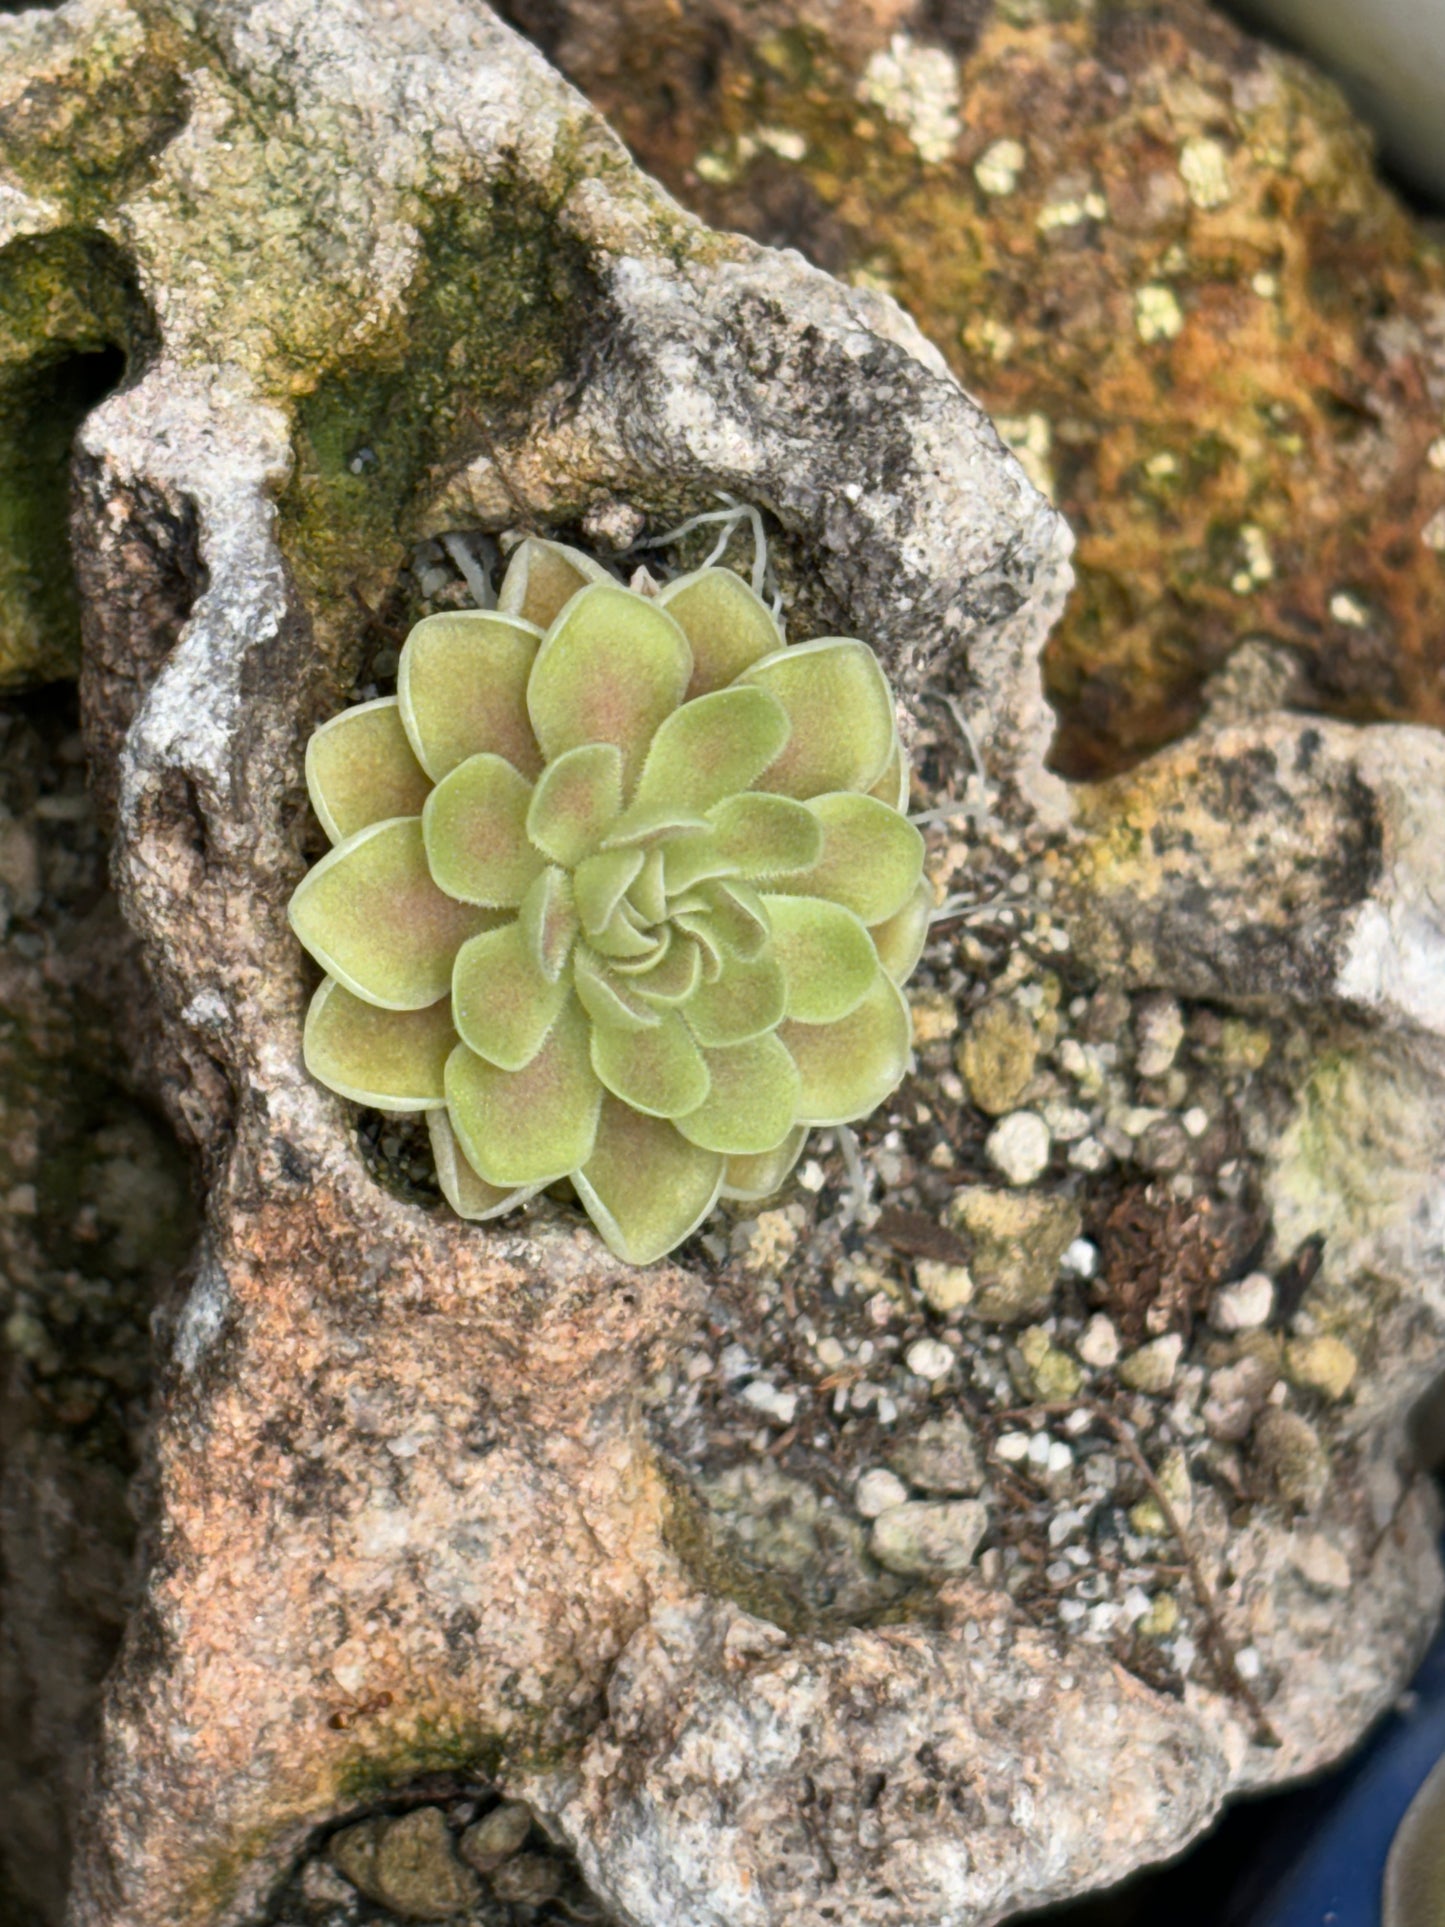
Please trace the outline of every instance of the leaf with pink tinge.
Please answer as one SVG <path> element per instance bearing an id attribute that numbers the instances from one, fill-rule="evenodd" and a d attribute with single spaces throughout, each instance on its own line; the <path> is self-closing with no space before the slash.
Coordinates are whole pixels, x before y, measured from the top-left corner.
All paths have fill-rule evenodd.
<path id="1" fill-rule="evenodd" d="M 582 743 L 611 742 L 623 753 L 625 790 L 636 778 L 651 739 L 666 716 L 679 705 L 691 675 L 692 655 L 681 629 L 656 604 L 609 583 L 595 583 L 576 594 L 543 638 L 528 684 L 527 705 L 536 738 L 549 762 Z"/>
<path id="2" fill-rule="evenodd" d="M 422 819 L 428 861 L 437 886 L 461 901 L 494 908 L 516 908 L 542 869 L 543 861 L 527 834 L 526 823 L 532 788 L 507 760 L 486 752 L 469 758 L 441 780 L 428 800 Z"/>
<path id="3" fill-rule="evenodd" d="M 388 697 L 347 709 L 317 729 L 308 741 L 305 763 L 307 787 L 314 810 L 332 844 L 340 843 L 374 822 L 421 813 L 432 785 L 414 754 L 402 724 L 397 699 Z"/>
<path id="4" fill-rule="evenodd" d="M 734 956 L 727 957 L 717 981 L 699 986 L 687 1004 L 685 1014 L 694 1035 L 705 1047 L 738 1044 L 771 1030 L 784 1018 L 787 987 L 781 966 L 769 951 L 749 960 Z"/>
<path id="5" fill-rule="evenodd" d="M 737 1045 L 709 1049 L 704 1052 L 710 1083 L 708 1095 L 695 1110 L 676 1120 L 678 1129 L 695 1144 L 728 1155 L 753 1155 L 773 1150 L 787 1137 L 796 1119 L 800 1085 L 796 1066 L 774 1032 Z"/>
<path id="6" fill-rule="evenodd" d="M 330 977 L 316 991 L 308 1011 L 303 1036 L 303 1057 L 310 1074 L 333 1091 L 356 1102 L 389 1112 L 411 1112 L 442 1104 L 445 1061 L 457 1042 L 448 998 L 420 1010 L 385 1010 L 360 1000 Z"/>
<path id="7" fill-rule="evenodd" d="M 620 753 L 613 744 L 582 744 L 548 764 L 536 784 L 528 814 L 527 831 L 536 847 L 555 862 L 570 868 L 595 849 L 622 807 L 622 762 Z"/>
<path id="8" fill-rule="evenodd" d="M 744 671 L 741 682 L 768 689 L 788 713 L 792 734 L 777 760 L 757 780 L 757 788 L 805 800 L 836 790 L 866 790 L 878 779 L 888 760 L 895 734 L 893 700 L 879 663 L 863 642 L 844 638 L 825 638 L 778 652 Z"/>
<path id="9" fill-rule="evenodd" d="M 666 1255 L 694 1231 L 715 1205 L 723 1173 L 724 1159 L 691 1143 L 667 1120 L 645 1116 L 609 1096 L 603 1104 L 594 1150 L 586 1165 L 571 1175 L 584 1206 L 610 1250 L 626 1263 L 645 1266 Z"/>
<path id="10" fill-rule="evenodd" d="M 514 550 L 498 591 L 498 611 L 517 616 L 545 631 L 572 597 L 590 582 L 613 580 L 601 564 L 573 548 L 540 538 L 528 537 Z"/>
<path id="11" fill-rule="evenodd" d="M 453 1020 L 460 1038 L 476 1054 L 505 1071 L 520 1071 L 536 1056 L 570 993 L 567 981 L 549 981 L 539 969 L 519 921 L 472 938 L 458 953 L 453 974 Z"/>
<path id="12" fill-rule="evenodd" d="M 782 648 L 784 640 L 776 620 L 753 590 L 729 568 L 709 568 L 672 581 L 660 593 L 657 601 L 671 613 L 687 635 L 695 665 L 687 693 L 688 699 L 726 686 L 753 662 Z"/>
<path id="13" fill-rule="evenodd" d="M 590 1065 L 590 1025 L 576 999 L 567 1000 L 541 1050 L 522 1071 L 501 1071 L 460 1044 L 448 1061 L 446 1079 L 448 1113 L 466 1159 L 485 1181 L 498 1186 L 545 1185 L 569 1174 L 587 1161 L 593 1148 L 603 1090 Z"/>
<path id="14" fill-rule="evenodd" d="M 870 927 L 870 933 L 884 969 L 895 984 L 902 985 L 913 974 L 927 941 L 932 913 L 935 906 L 932 888 L 926 878 L 921 881 L 907 903 L 886 922 Z"/>
<path id="15" fill-rule="evenodd" d="M 427 774 L 436 782 L 475 753 L 500 755 L 529 780 L 538 775 L 543 761 L 527 715 L 526 690 L 541 634 L 532 626 L 492 612 L 460 611 L 427 617 L 413 628 L 402 651 L 398 673 L 399 710 L 414 751 Z"/>
<path id="16" fill-rule="evenodd" d="M 725 1198 L 738 1201 L 758 1201 L 775 1195 L 795 1166 L 808 1136 L 807 1126 L 796 1126 L 775 1150 L 749 1156 L 736 1156 L 728 1158 L 721 1194 Z"/>
<path id="17" fill-rule="evenodd" d="M 807 805 L 782 795 L 754 792 L 727 799 L 708 813 L 713 829 L 713 850 L 719 861 L 736 867 L 737 874 L 761 881 L 810 866 L 822 852 L 822 825 Z"/>
<path id="18" fill-rule="evenodd" d="M 910 1066 L 911 1023 L 907 1004 L 892 981 L 880 971 L 866 998 L 851 1012 L 836 1022 L 815 1025 L 787 1020 L 777 1033 L 797 1065 L 801 1082 L 797 1119 L 809 1125 L 832 1125 L 861 1119 L 877 1108 L 897 1087 Z"/>
<path id="19" fill-rule="evenodd" d="M 773 930 L 773 952 L 782 967 L 786 981 L 788 1015 L 803 1022 L 825 1024 L 842 1017 L 859 1004 L 882 973 L 869 932 L 852 912 L 825 899 L 769 894 L 763 899 Z"/>
<path id="20" fill-rule="evenodd" d="M 692 891 L 696 885 L 711 878 L 736 874 L 737 862 L 724 852 L 714 832 L 706 827 L 686 832 L 667 843 L 663 848 L 665 890 L 670 898 L 677 899 Z"/>
<path id="21" fill-rule="evenodd" d="M 437 1002 L 449 989 L 453 961 L 463 941 L 497 920 L 486 912 L 458 902 L 438 889 L 427 866 L 421 819 L 409 816 L 369 826 L 324 857 L 301 881 L 289 902 L 288 915 L 297 938 L 323 968 L 362 1000 L 392 1010 L 418 1010 Z"/>
<path id="22" fill-rule="evenodd" d="M 654 1028 L 660 1021 L 658 1012 L 639 995 L 635 979 L 616 975 L 604 960 L 584 946 L 578 950 L 574 963 L 574 986 L 583 1006 L 595 1024 L 619 1030 L 635 1031 Z"/>
<path id="23" fill-rule="evenodd" d="M 636 793 L 636 805 L 676 804 L 702 812 L 726 798 L 744 790 L 779 756 L 790 735 L 789 718 L 779 702 L 766 689 L 738 686 L 695 698 L 664 718 L 647 751 Z"/>
<path id="24" fill-rule="evenodd" d="M 673 1011 L 663 1011 L 655 1028 L 636 1032 L 594 1023 L 591 1048 L 593 1069 L 606 1088 L 628 1105 L 649 1115 L 677 1118 L 696 1108 L 708 1094 L 708 1073 L 701 1052 L 681 1018 Z"/>
<path id="25" fill-rule="evenodd" d="M 446 1201 L 459 1216 L 469 1221 L 478 1222 L 499 1217 L 536 1194 L 542 1186 L 501 1187 L 490 1184 L 473 1170 L 462 1151 L 444 1108 L 428 1111 L 427 1120 L 438 1180 Z"/>
<path id="26" fill-rule="evenodd" d="M 823 847 L 817 860 L 806 869 L 778 879 L 777 887 L 792 894 L 824 897 L 851 910 L 867 925 L 886 921 L 907 903 L 921 879 L 925 850 L 922 836 L 917 828 L 883 802 L 855 792 L 838 792 L 813 799 L 806 807 L 818 818 L 823 834 Z"/>

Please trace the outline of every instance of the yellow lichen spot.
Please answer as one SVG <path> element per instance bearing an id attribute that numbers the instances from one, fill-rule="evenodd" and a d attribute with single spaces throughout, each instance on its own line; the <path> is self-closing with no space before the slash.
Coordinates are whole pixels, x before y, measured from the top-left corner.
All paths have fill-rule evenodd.
<path id="1" fill-rule="evenodd" d="M 1162 451 L 1146 459 L 1144 466 L 1145 472 L 1152 480 L 1159 481 L 1171 479 L 1179 473 L 1179 464 L 1175 455 L 1168 451 Z"/>
<path id="2" fill-rule="evenodd" d="M 1346 626 L 1360 628 L 1367 626 L 1369 617 L 1367 608 L 1354 596 L 1344 591 L 1338 591 L 1332 595 L 1329 606 L 1330 615 L 1334 621 Z"/>
<path id="3" fill-rule="evenodd" d="M 1255 525 L 1245 524 L 1239 530 L 1239 541 L 1244 565 L 1231 577 L 1231 588 L 1238 594 L 1247 594 L 1274 577 L 1274 563 L 1267 539 L 1262 529 Z"/>
<path id="4" fill-rule="evenodd" d="M 997 417 L 995 424 L 1001 437 L 1013 453 L 1036 488 L 1052 501 L 1054 492 L 1054 478 L 1051 465 L 1052 429 L 1047 417 L 1037 412 L 1021 417 Z"/>
<path id="5" fill-rule="evenodd" d="M 1035 223 L 1038 230 L 1045 233 L 1076 226 L 1086 221 L 1103 221 L 1108 216 L 1108 203 L 1104 194 L 1096 189 L 1083 194 L 1071 196 L 1048 202 L 1040 210 Z"/>
<path id="6" fill-rule="evenodd" d="M 992 143 L 975 163 L 974 174 L 980 188 L 990 196 L 1004 196 L 1013 192 L 1026 161 L 1026 151 L 1022 143 L 1012 138 L 1004 138 Z"/>
<path id="7" fill-rule="evenodd" d="M 1205 136 L 1186 141 L 1179 158 L 1179 171 L 1190 200 L 1198 209 L 1209 211 L 1223 206 L 1230 200 L 1232 191 L 1228 155 L 1219 142 Z"/>
<path id="8" fill-rule="evenodd" d="M 1016 344 L 1016 336 L 1013 330 L 995 317 L 986 316 L 975 322 L 965 322 L 960 330 L 960 342 L 971 354 L 997 362 L 1007 361 Z"/>
<path id="9" fill-rule="evenodd" d="M 1137 289 L 1135 297 L 1135 324 L 1140 340 L 1146 344 L 1174 339 L 1181 333 L 1184 323 L 1183 312 L 1174 291 L 1163 284 L 1151 283 Z"/>
<path id="10" fill-rule="evenodd" d="M 859 99 L 880 109 L 890 121 L 904 130 L 925 163 L 940 164 L 950 157 L 963 129 L 959 111 L 959 81 L 956 63 L 943 48 L 917 45 L 907 33 L 893 34 L 887 49 L 879 49 L 870 59 L 858 86 Z"/>
<path id="11" fill-rule="evenodd" d="M 767 127 L 761 127 L 756 130 L 755 138 L 758 146 L 771 152 L 784 160 L 794 163 L 801 162 L 807 153 L 807 141 L 804 135 L 792 129 Z"/>

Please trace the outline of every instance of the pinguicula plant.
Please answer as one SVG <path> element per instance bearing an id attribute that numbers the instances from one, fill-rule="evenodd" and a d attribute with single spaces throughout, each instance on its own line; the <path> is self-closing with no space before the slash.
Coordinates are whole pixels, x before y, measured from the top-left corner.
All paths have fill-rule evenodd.
<path id="1" fill-rule="evenodd" d="M 488 1220 L 566 1178 L 609 1247 L 627 1263 L 647 1264 L 678 1246 L 724 1197 L 756 1200 L 775 1193 L 798 1158 L 808 1130 L 864 1118 L 896 1089 L 910 1060 L 910 1016 L 900 989 L 920 955 L 930 913 L 920 834 L 906 819 L 907 772 L 889 686 L 865 643 L 832 636 L 788 647 L 769 608 L 732 569 L 708 566 L 647 594 L 625 587 L 582 553 L 531 538 L 514 551 L 494 609 L 429 615 L 412 630 L 401 654 L 397 694 L 345 710 L 314 733 L 305 759 L 311 802 L 334 847 L 305 877 L 289 903 L 294 932 L 326 973 L 304 1025 L 305 1064 L 322 1084 L 368 1107 L 427 1113 L 441 1189 L 462 1218 Z"/>

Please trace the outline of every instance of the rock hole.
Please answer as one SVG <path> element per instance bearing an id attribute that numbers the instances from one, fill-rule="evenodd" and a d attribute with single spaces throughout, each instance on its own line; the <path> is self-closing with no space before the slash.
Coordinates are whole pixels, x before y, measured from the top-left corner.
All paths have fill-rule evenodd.
<path id="1" fill-rule="evenodd" d="M 435 1775 L 318 1831 L 264 1917 L 267 1927 L 380 1927 L 420 1919 L 455 1922 L 456 1927 L 610 1927 L 612 1918 L 587 1888 L 573 1854 L 553 1841 L 529 1806 L 504 1797 L 494 1785 Z"/>
<path id="2" fill-rule="evenodd" d="M 71 230 L 18 240 L 0 252 L 0 306 L 7 316 L 0 349 L 0 686 L 74 674 L 79 658 L 80 604 L 69 536 L 70 464 L 76 433 L 87 414 L 145 360 L 154 337 L 152 321 L 127 260 L 108 239 L 87 231 Z"/>

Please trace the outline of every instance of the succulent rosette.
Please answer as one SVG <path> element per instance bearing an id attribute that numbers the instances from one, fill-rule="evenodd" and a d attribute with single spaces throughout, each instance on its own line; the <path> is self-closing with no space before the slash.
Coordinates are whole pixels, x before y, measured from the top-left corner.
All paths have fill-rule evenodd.
<path id="1" fill-rule="evenodd" d="M 514 552 L 494 609 L 429 615 L 411 631 L 400 659 L 397 695 L 345 710 L 313 734 L 305 761 L 312 804 L 334 847 L 305 877 L 289 903 L 294 932 L 327 974 L 308 1011 L 303 1049 L 310 1073 L 337 1093 L 383 1111 L 426 1111 L 442 1190 L 460 1216 L 486 1220 L 566 1177 L 612 1251 L 638 1265 L 668 1253 L 724 1198 L 762 1199 L 782 1185 L 810 1128 L 861 1119 L 892 1094 L 910 1061 L 910 1017 L 899 988 L 920 956 L 929 914 L 921 838 L 904 814 L 908 779 L 890 691 L 876 657 L 862 641 L 830 637 L 788 647 L 767 607 L 732 570 L 708 567 L 646 595 L 622 586 L 585 555 L 533 539 Z"/>

